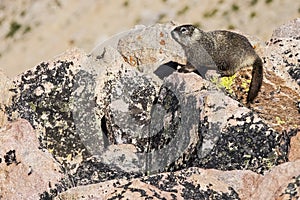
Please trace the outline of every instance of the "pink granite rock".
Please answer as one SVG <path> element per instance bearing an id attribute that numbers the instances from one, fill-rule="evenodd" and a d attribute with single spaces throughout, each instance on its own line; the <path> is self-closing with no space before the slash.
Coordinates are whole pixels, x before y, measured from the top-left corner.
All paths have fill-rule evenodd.
<path id="1" fill-rule="evenodd" d="M 59 171 L 59 166 L 50 154 L 39 149 L 39 142 L 37 138 L 36 133 L 31 126 L 26 120 L 20 120 L 8 124 L 0 130 L 0 183 L 1 199 L 38 199 L 40 194 L 48 190 L 50 184 L 54 186 L 62 176 Z"/>

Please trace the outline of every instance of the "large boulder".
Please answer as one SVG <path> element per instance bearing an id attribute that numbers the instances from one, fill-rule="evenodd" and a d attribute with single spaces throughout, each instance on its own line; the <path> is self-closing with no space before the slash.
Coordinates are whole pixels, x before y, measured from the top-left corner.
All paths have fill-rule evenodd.
<path id="1" fill-rule="evenodd" d="M 298 142 L 296 135 L 300 125 L 299 108 L 300 92 L 297 75 L 299 55 L 296 43 L 299 39 L 287 30 L 286 33 L 291 38 L 278 46 L 271 40 L 266 47 L 257 41 L 256 50 L 264 59 L 264 79 L 261 91 L 254 103 L 249 106 L 244 102 L 251 75 L 251 67 L 240 70 L 234 77 L 224 79 L 215 75 L 212 80 L 206 80 L 195 73 L 178 73 L 177 68 L 187 62 L 183 50 L 171 37 L 170 32 L 176 26 L 170 23 L 153 25 L 148 27 L 140 26 L 118 35 L 98 46 L 89 54 L 77 49 L 70 50 L 52 60 L 46 61 L 14 78 L 5 88 L 11 101 L 1 101 L 3 119 L 13 121 L 22 118 L 27 120 L 35 130 L 39 141 L 39 148 L 44 150 L 46 155 L 52 155 L 64 175 L 54 187 L 44 188 L 44 193 L 36 192 L 44 199 L 55 197 L 67 199 L 134 197 L 139 198 L 157 197 L 185 199 L 198 198 L 209 198 L 246 199 L 250 195 L 257 197 L 265 191 L 259 189 L 259 184 L 270 184 L 263 179 L 269 175 L 279 173 L 282 166 L 290 166 L 283 182 L 270 189 L 270 195 L 296 195 L 298 177 L 300 173 L 297 152 Z M 296 72 L 290 73 L 290 68 L 282 66 L 285 53 L 282 49 L 288 48 L 297 59 L 291 59 L 287 62 L 296 66 Z M 284 190 L 279 194 L 273 192 L 278 187 L 290 187 L 290 183 L 294 185 L 291 191 Z M 297 20 L 293 26 L 299 26 Z"/>

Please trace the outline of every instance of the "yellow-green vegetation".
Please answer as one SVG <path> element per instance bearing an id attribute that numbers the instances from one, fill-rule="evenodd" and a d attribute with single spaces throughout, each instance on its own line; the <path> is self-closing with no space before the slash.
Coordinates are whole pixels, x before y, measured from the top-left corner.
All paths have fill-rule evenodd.
<path id="1" fill-rule="evenodd" d="M 12 23 L 11 21 L 10 28 L 10 29 L 8 33 L 6 34 L 6 38 L 11 37 L 13 37 L 17 31 L 21 28 L 21 24 L 17 23 L 19 22 L 14 21 Z"/>
<path id="2" fill-rule="evenodd" d="M 203 16 L 206 18 L 213 17 L 218 11 L 218 9 L 214 8 L 216 9 L 213 9 L 204 13 Z"/>
<path id="3" fill-rule="evenodd" d="M 266 2 L 265 0 L 266 4 L 270 4 L 273 0 L 266 0 Z"/>
<path id="4" fill-rule="evenodd" d="M 23 32 L 23 34 L 25 34 L 31 30 L 31 27 L 30 26 L 26 26 Z"/>
<path id="5" fill-rule="evenodd" d="M 30 102 L 28 103 L 32 111 L 33 110 L 35 113 L 36 109 L 36 105 L 32 102 Z"/>
<path id="6" fill-rule="evenodd" d="M 181 9 L 182 10 L 177 11 L 177 15 L 182 15 L 186 13 L 189 9 L 189 6 L 186 5 L 186 6 Z"/>
<path id="7" fill-rule="evenodd" d="M 251 81 L 252 80 L 247 80 L 243 82 L 242 82 L 241 86 L 247 93 L 249 90 L 248 84 L 249 85 Z"/>
<path id="8" fill-rule="evenodd" d="M 276 118 L 275 116 L 275 119 L 278 125 L 281 125 L 287 123 L 281 119 L 281 118 L 277 116 Z"/>
<path id="9" fill-rule="evenodd" d="M 231 9 L 236 12 L 237 11 L 239 10 L 239 6 L 236 4 L 232 4 L 232 5 Z"/>
<path id="10" fill-rule="evenodd" d="M 235 26 L 233 24 L 229 24 L 228 27 L 229 30 L 231 30 L 235 29 Z"/>
<path id="11" fill-rule="evenodd" d="M 256 11 L 255 13 L 254 11 L 250 13 L 250 18 L 254 18 L 256 15 Z"/>
<path id="12" fill-rule="evenodd" d="M 234 80 L 236 77 L 235 73 L 233 76 L 227 77 L 221 77 L 220 79 L 217 77 L 216 77 L 212 79 L 211 80 L 212 83 L 217 84 L 215 85 L 219 88 L 223 88 L 226 89 L 231 95 L 233 92 L 233 91 L 231 87 L 233 85 L 234 81 Z"/>
<path id="13" fill-rule="evenodd" d="M 250 3 L 251 6 L 253 6 L 259 1 L 257 0 L 252 0 Z"/>
<path id="14" fill-rule="evenodd" d="M 125 0 L 123 3 L 123 5 L 124 7 L 128 7 L 129 3 L 129 0 Z"/>
<path id="15" fill-rule="evenodd" d="M 235 77 L 236 79 L 236 75 L 232 75 L 234 76 L 226 77 L 222 77 L 220 81 L 220 83 L 221 87 L 225 88 L 229 93 L 233 93 L 232 89 L 231 88 L 231 87 L 234 82 Z"/>

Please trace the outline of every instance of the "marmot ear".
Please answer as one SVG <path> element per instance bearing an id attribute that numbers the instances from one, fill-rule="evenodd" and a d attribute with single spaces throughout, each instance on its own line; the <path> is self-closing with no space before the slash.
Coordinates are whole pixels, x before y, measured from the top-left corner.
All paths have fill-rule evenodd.
<path id="1" fill-rule="evenodd" d="M 193 40 L 199 40 L 197 39 L 201 38 L 202 33 L 198 28 L 194 28 L 192 35 Z"/>

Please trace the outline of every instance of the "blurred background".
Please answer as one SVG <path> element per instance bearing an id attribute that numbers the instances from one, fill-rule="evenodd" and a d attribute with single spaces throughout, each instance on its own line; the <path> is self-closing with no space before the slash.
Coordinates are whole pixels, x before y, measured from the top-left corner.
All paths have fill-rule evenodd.
<path id="1" fill-rule="evenodd" d="M 300 16 L 300 1 L 290 0 L 181 0 L 117 0 L 110 1 L 103 0 L 0 0 L 0 69 L 10 77 L 14 76 L 21 73 L 27 69 L 32 68 L 40 62 L 48 60 L 70 48 L 75 47 L 81 48 L 88 53 L 96 46 L 100 43 L 108 39 L 113 35 L 132 28 L 136 25 L 140 24 L 149 25 L 171 21 L 178 23 L 191 23 L 197 25 L 205 31 L 219 29 L 234 29 L 259 38 L 266 42 L 271 36 L 273 29 L 288 21 Z"/>

